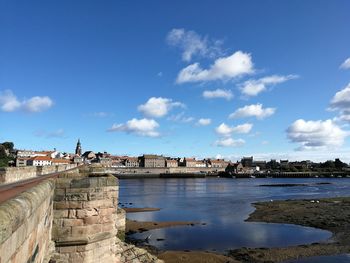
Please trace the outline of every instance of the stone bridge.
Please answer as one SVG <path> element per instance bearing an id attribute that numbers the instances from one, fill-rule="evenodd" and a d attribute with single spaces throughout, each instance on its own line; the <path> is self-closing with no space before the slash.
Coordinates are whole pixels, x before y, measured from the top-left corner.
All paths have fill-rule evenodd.
<path id="1" fill-rule="evenodd" d="M 118 195 L 119 187 L 117 178 L 104 172 L 104 167 L 81 166 L 45 175 L 34 173 L 29 169 L 30 176 L 25 175 L 17 176 L 17 178 L 30 178 L 13 183 L 0 185 L 0 263 L 24 263 L 41 262 L 60 263 L 67 262 L 71 263 L 90 262 L 162 262 L 144 250 L 127 244 L 118 238 L 118 233 L 125 231 L 125 212 L 118 208 Z M 27 171 L 22 169 L 23 174 Z"/>

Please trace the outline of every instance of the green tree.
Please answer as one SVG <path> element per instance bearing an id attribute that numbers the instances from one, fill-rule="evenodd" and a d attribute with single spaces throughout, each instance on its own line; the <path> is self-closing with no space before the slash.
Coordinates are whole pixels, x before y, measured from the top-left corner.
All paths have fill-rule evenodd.
<path id="1" fill-rule="evenodd" d="M 14 143 L 12 142 L 5 142 L 1 144 L 6 148 L 4 149 L 6 149 L 10 151 L 12 151 L 14 148 Z"/>

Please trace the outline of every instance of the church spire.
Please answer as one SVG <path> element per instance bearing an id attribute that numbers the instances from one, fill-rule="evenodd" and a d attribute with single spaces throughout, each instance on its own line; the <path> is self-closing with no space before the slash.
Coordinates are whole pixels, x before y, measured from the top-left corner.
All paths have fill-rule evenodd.
<path id="1" fill-rule="evenodd" d="M 76 146 L 75 154 L 79 156 L 81 156 L 82 152 L 80 139 L 79 138 Z"/>

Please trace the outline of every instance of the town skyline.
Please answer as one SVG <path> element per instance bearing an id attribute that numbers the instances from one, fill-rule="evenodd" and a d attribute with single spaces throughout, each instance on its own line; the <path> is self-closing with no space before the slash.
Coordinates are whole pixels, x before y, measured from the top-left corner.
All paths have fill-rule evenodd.
<path id="1" fill-rule="evenodd" d="M 0 114 L 3 124 L 0 130 L 0 141 L 13 141 L 17 148 L 46 150 L 56 148 L 69 153 L 77 139 L 81 138 L 83 150 L 104 151 L 120 155 L 139 156 L 145 153 L 162 154 L 166 156 L 187 156 L 199 158 L 225 158 L 233 161 L 249 155 L 262 160 L 278 159 L 324 161 L 338 158 L 350 163 L 349 119 L 350 99 L 350 29 L 345 26 L 350 23 L 348 13 L 350 3 L 346 1 L 317 1 L 280 3 L 276 1 L 260 2 L 223 1 L 219 12 L 214 1 L 207 1 L 200 6 L 195 3 L 163 3 L 159 1 L 137 4 L 110 2 L 100 5 L 96 2 L 74 3 L 63 1 L 58 4 L 37 1 L 38 5 L 17 2 L 1 3 L 2 21 L 0 31 L 5 40 L 0 43 Z M 312 10 L 313 20 L 309 15 Z"/>

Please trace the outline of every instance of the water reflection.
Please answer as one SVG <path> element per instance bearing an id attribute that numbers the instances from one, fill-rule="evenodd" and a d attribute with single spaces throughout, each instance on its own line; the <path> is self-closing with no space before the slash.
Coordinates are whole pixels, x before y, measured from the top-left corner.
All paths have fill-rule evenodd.
<path id="1" fill-rule="evenodd" d="M 245 247 L 278 247 L 310 243 L 328 239 L 331 236 L 329 232 L 311 228 L 284 224 L 249 223 L 244 221 L 254 209 L 251 205 L 252 202 L 281 199 L 312 198 L 317 198 L 333 196 L 345 196 L 350 194 L 350 180 L 344 179 L 244 179 L 240 180 L 217 178 L 203 178 L 199 179 L 132 179 L 120 180 L 120 202 L 132 203 L 136 207 L 158 207 L 163 210 L 157 212 L 137 213 L 127 215 L 131 219 L 145 221 L 200 221 L 207 225 L 184 226 L 164 229 L 158 229 L 143 233 L 135 234 L 135 238 L 145 238 L 152 233 L 150 244 L 162 249 L 172 249 L 176 250 L 189 249 L 212 250 L 222 251 L 233 248 Z M 281 183 L 315 183 L 323 181 L 333 183 L 329 185 L 299 186 L 295 187 L 259 187 L 258 184 Z M 158 242 L 157 239 L 165 239 Z"/>

